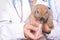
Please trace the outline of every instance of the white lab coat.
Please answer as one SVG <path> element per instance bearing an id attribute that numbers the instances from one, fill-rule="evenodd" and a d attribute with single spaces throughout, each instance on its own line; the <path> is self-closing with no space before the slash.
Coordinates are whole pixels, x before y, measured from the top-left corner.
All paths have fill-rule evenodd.
<path id="1" fill-rule="evenodd" d="M 12 0 L 5 0 L 6 1 L 2 0 L 2 1 L 0 1 L 2 6 L 0 7 L 1 8 L 1 13 L 0 14 L 1 16 L 0 16 L 0 40 L 17 40 L 17 38 L 26 38 L 24 37 L 24 31 L 23 31 L 24 24 L 26 24 L 24 22 L 26 20 L 30 13 L 30 6 L 29 6 L 29 3 L 28 0 L 22 0 L 22 3 L 23 3 L 23 9 L 22 9 L 23 10 L 23 21 L 20 23 L 21 20 L 21 4 L 19 0 L 15 0 L 15 5 L 18 12 L 18 15 L 13 5 Z M 19 13 L 19 16 L 18 16 Z M 3 4 L 3 5 L 2 4 Z M 3 7 L 2 7 L 3 6 Z"/>
<path id="2" fill-rule="evenodd" d="M 24 22 L 29 15 L 30 14 L 30 7 L 29 6 L 28 0 L 23 0 L 23 13 L 24 15 L 23 15 L 23 20 L 22 23 L 20 23 L 20 17 L 18 17 L 18 15 L 17 15 L 16 10 L 14 8 L 12 3 L 12 0 L 5 0 L 6 1 L 2 0 L 0 1 L 0 4 L 3 4 L 0 6 L 0 22 L 1 20 L 7 20 L 8 21 L 2 22 L 0 23 L 0 38 L 1 40 L 16 40 L 17 38 L 24 38 L 24 36 L 23 33 L 25 33 L 23 32 L 23 27 L 25 23 Z M 52 30 L 52 33 L 49 36 L 48 38 L 52 38 L 52 39 L 55 38 L 57 40 L 60 38 L 59 36 L 60 36 L 60 32 L 59 31 L 60 31 L 60 16 L 58 20 L 59 23 L 58 24 L 56 20 L 58 18 L 58 15 L 59 15 L 58 13 L 60 13 L 59 9 L 60 10 L 60 6 L 59 5 L 60 4 L 60 0 L 58 1 L 57 0 L 51 0 L 52 10 L 53 11 L 53 22 L 54 22 L 54 30 Z M 55 4 L 54 1 L 58 2 L 56 4 L 57 5 L 57 9 L 58 11 L 56 13 Z M 18 11 L 18 13 L 21 13 Z M 19 7 L 17 6 L 17 8 Z M 20 10 L 20 9 L 17 9 Z M 38 2 L 37 3 L 38 4 Z M 27 4 L 25 5 L 25 4 Z M 9 21 L 11 21 L 9 22 Z M 20 5 L 20 4 L 19 4 Z M 28 14 L 27 13 L 28 13 Z M 27 15 L 26 14 L 27 14 Z M 21 16 L 21 15 L 20 15 Z M 12 22 L 11 22 L 12 21 Z"/>
<path id="3" fill-rule="evenodd" d="M 59 6 L 60 2 L 60 0 L 56 1 L 58 0 L 51 0 L 51 5 L 53 16 L 54 29 L 50 32 L 52 33 L 48 35 L 50 36 L 48 37 L 49 39 L 60 40 L 60 10 L 59 12 L 60 8 L 60 4 Z"/>
<path id="4" fill-rule="evenodd" d="M 48 2 L 49 1 L 45 2 L 42 0 L 37 0 L 36 4 L 42 4 L 49 7 Z"/>

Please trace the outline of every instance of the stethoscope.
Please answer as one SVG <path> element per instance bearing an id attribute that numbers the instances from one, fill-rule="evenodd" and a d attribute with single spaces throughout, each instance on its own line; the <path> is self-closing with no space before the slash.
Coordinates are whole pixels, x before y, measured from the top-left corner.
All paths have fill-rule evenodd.
<path id="1" fill-rule="evenodd" d="M 22 7 L 23 5 L 22 5 L 22 0 L 19 0 L 21 4 L 21 17 L 20 16 L 15 5 L 15 0 L 12 0 L 12 2 L 15 9 L 19 18 L 21 18 L 20 23 L 23 21 L 23 7 Z M 17 1 L 19 1 L 17 0 Z M 18 5 L 19 5 L 19 4 Z"/>
<path id="2" fill-rule="evenodd" d="M 19 0 L 21 4 L 21 17 L 20 16 L 16 8 L 16 6 L 15 6 L 15 0 L 12 0 L 12 3 L 15 9 L 19 18 L 21 18 L 20 22 L 22 22 L 23 21 L 23 7 L 22 7 L 23 5 L 22 5 L 22 0 Z M 51 10 L 52 11 L 52 6 L 51 6 L 50 0 L 48 0 L 48 4 Z M 32 1 L 31 0 L 28 0 L 29 3 L 30 5 L 30 9 L 32 7 Z M 59 19 L 59 15 L 58 16 L 57 19 L 53 19 L 53 20 L 56 20 L 58 24 L 59 23 L 58 19 Z M 58 10 L 56 8 L 58 7 L 56 7 L 56 2 L 55 2 L 55 9 L 56 9 L 56 11 Z M 7 20 L 2 20 L 2 21 L 0 21 L 0 22 L 3 22 Z M 11 19 L 10 22 L 11 22 Z M 52 12 L 52 13 L 54 13 Z M 18 0 L 17 0 L 18 1 Z"/>
<path id="3" fill-rule="evenodd" d="M 12 0 L 12 2 L 15 9 L 19 18 L 21 18 L 20 23 L 23 21 L 23 4 L 22 4 L 22 0 L 19 0 L 21 4 L 21 17 L 20 16 L 15 5 L 15 0 Z M 28 0 L 31 9 L 32 8 L 32 1 L 31 0 Z M 18 1 L 18 0 L 17 0 Z"/>
<path id="4" fill-rule="evenodd" d="M 51 10 L 52 11 L 52 7 L 51 2 L 52 1 L 48 0 L 48 4 Z M 58 23 L 60 23 L 59 19 L 58 21 L 59 17 L 59 14 L 57 18 L 57 19 L 52 19 L 54 20 Z M 51 39 L 46 39 L 49 40 L 54 40 L 58 37 L 60 37 L 60 35 L 58 36 L 57 36 Z M 56 12 L 57 12 L 56 1 L 57 0 L 54 1 L 55 7 Z M 53 15 L 51 16 L 54 18 Z M 54 12 L 52 12 L 52 13 L 53 13 Z M 55 15 L 54 14 L 54 16 L 55 16 Z M 52 37 L 52 36 L 51 35 L 51 37 Z"/>
<path id="5" fill-rule="evenodd" d="M 12 22 L 12 20 L 0 20 L 0 27 L 1 25 L 0 30 L 0 34 L 1 36 L 2 28 L 7 24 L 13 23 Z M 16 11 L 19 18 L 20 18 L 20 16 L 16 8 L 15 4 L 15 0 L 12 0 L 13 5 Z M 21 13 L 22 11 L 21 16 L 21 21 L 19 22 L 22 22 L 23 18 L 23 13 L 21 8 Z M 9 29 L 7 26 L 6 27 L 8 30 L 10 34 L 10 35 L 14 35 L 13 34 Z M 10 3 L 11 2 L 7 1 L 9 4 L 10 6 Z M 0 35 L 1 40 L 3 40 L 3 39 Z M 4 33 L 3 36 L 6 36 Z M 21 2 L 21 6 L 22 8 L 22 4 Z M 21 1 L 23 0 L 20 0 Z M 7 35 L 7 37 L 8 37 L 8 36 Z M 17 1 L 18 1 L 18 0 L 17 0 Z"/>
<path id="6" fill-rule="evenodd" d="M 57 13 L 58 15 L 57 19 L 52 19 L 56 21 L 57 23 L 60 23 L 60 21 L 58 20 L 59 19 L 59 16 L 60 14 Z M 48 0 L 48 3 L 51 10 L 52 11 L 52 6 L 50 0 Z M 56 12 L 57 12 L 56 0 L 54 2 Z M 53 18 L 56 17 L 56 15 L 54 15 L 54 13 L 52 12 L 53 13 L 53 15 L 52 15 Z M 54 15 L 54 16 L 53 15 Z"/>
<path id="7" fill-rule="evenodd" d="M 60 23 L 60 21 L 58 20 L 60 16 L 60 13 L 58 13 L 56 3 L 56 1 L 54 1 L 55 7 L 55 9 L 58 15 L 57 20 L 56 18 L 57 23 Z"/>
<path id="8" fill-rule="evenodd" d="M 16 0 L 12 0 L 12 4 L 13 4 L 13 6 L 15 9 L 19 18 L 21 19 L 20 22 L 22 22 L 23 21 L 23 7 L 22 7 L 22 0 L 19 0 L 21 4 L 21 18 L 20 15 L 19 15 L 20 13 L 19 14 L 15 5 L 15 2 Z M 2 23 L 12 23 L 12 20 L 0 20 L 1 25 Z M 10 2 L 9 1 L 7 1 L 9 3 L 10 6 Z M 18 0 L 17 1 L 18 1 Z M 19 4 L 18 5 L 19 5 Z"/>
<path id="9" fill-rule="evenodd" d="M 22 22 L 23 18 L 23 10 L 22 5 L 23 7 L 22 2 L 22 0 L 20 0 L 21 4 L 21 13 L 22 11 L 21 16 L 21 21 L 19 22 Z M 51 1 L 49 0 L 45 1 L 43 0 L 41 1 L 48 2 L 48 4 L 51 10 L 52 11 Z M 18 12 L 15 6 L 15 0 L 13 0 L 13 5 L 16 11 L 18 16 L 20 17 Z M 28 0 L 30 7 L 31 9 L 32 7 L 32 1 L 30 0 Z M 58 21 L 56 22 L 59 23 L 58 19 L 59 17 L 58 15 L 57 19 L 52 19 L 54 20 Z M 54 0 L 55 5 L 56 13 L 57 11 L 56 7 L 57 8 L 56 6 L 56 2 Z M 52 17 L 54 18 L 53 14 Z M 17 0 L 17 1 L 18 1 L 19 0 Z M 54 12 L 52 12 L 52 13 L 53 13 Z"/>

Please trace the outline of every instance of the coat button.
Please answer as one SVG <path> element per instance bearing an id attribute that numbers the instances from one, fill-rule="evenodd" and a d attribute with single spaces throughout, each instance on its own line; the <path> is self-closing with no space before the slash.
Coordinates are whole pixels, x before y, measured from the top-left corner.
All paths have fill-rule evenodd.
<path id="1" fill-rule="evenodd" d="M 12 23 L 12 20 L 8 21 L 11 23 Z"/>

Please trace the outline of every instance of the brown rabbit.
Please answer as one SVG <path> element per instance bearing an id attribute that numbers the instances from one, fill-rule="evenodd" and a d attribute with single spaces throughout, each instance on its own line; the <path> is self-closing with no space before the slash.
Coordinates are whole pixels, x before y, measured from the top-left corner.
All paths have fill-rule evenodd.
<path id="1" fill-rule="evenodd" d="M 37 5 L 35 5 L 32 7 L 32 10 L 30 15 L 27 20 L 25 21 L 28 24 L 34 25 L 35 23 L 31 23 L 35 21 L 39 23 L 38 21 L 40 21 L 42 23 L 43 22 L 42 31 L 43 31 L 43 33 L 50 33 L 51 31 L 50 29 L 53 29 L 54 28 L 54 25 L 53 26 L 52 13 L 49 7 L 46 6 L 41 4 L 37 4 Z M 48 27 L 44 26 L 45 22 L 48 25 Z M 35 26 L 38 26 L 38 25 L 35 25 Z M 31 21 L 34 20 L 34 21 Z M 36 23 L 37 24 L 37 23 Z"/>

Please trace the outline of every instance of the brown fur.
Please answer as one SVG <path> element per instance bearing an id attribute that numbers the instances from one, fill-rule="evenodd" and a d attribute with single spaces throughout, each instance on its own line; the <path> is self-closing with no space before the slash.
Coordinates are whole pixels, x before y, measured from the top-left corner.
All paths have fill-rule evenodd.
<path id="1" fill-rule="evenodd" d="M 43 22 L 44 21 L 42 29 L 43 33 L 45 32 L 48 33 L 52 30 L 48 30 L 51 29 L 55 28 L 54 27 L 52 17 L 52 13 L 50 9 L 48 9 L 50 8 L 44 5 L 39 4 L 34 6 L 33 5 L 31 13 L 27 20 L 25 22 L 28 24 L 34 25 L 35 26 L 39 26 L 37 24 L 42 21 L 40 19 L 43 18 L 44 19 Z M 45 23 L 49 26 L 48 27 L 44 26 L 44 22 Z M 36 25 L 35 24 L 35 20 L 37 22 Z M 33 22 L 33 20 L 34 20 L 34 21 Z"/>

